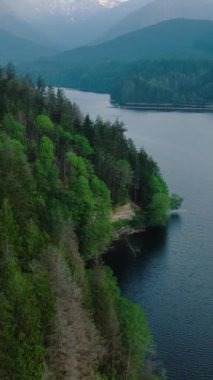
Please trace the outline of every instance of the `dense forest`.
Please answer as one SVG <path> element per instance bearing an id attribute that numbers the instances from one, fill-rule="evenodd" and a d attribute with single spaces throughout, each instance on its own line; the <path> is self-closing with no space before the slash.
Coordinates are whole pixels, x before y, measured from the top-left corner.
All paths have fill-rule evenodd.
<path id="1" fill-rule="evenodd" d="M 41 73 L 50 84 L 60 86 L 76 88 L 83 90 L 110 94 L 112 102 L 122 105 L 129 103 L 143 103 L 181 105 L 213 105 L 213 63 L 210 61 L 196 60 L 179 60 L 163 59 L 165 60 L 145 61 L 139 61 L 131 64 L 114 62 L 106 62 L 102 64 L 72 64 L 67 68 L 63 67 L 63 62 L 61 66 L 56 66 L 50 71 L 48 66 L 48 62 L 39 67 L 39 62 L 36 70 L 26 67 L 26 70 L 30 72 L 35 79 Z"/>
<path id="2" fill-rule="evenodd" d="M 181 61 L 176 60 L 168 61 L 167 60 L 156 62 L 138 62 L 127 75 L 125 79 L 121 79 L 114 87 L 111 92 L 111 99 L 119 104 L 136 103 L 164 104 L 179 105 L 213 105 L 213 64 L 209 62 Z"/>
<path id="3" fill-rule="evenodd" d="M 156 164 L 144 150 L 137 151 L 132 141 L 126 138 L 124 126 L 117 121 L 113 124 L 99 119 L 94 122 L 88 116 L 83 117 L 76 105 L 70 103 L 64 96 L 63 91 L 47 88 L 40 77 L 34 86 L 28 77 L 18 79 L 12 66 L 0 70 L 0 311 L 0 378 L 5 380 L 76 379 L 118 380 L 159 379 L 162 375 L 154 375 L 151 366 L 146 363 L 152 352 L 152 338 L 144 315 L 141 309 L 121 296 L 116 281 L 111 272 L 103 263 L 102 254 L 112 239 L 116 228 L 111 222 L 111 209 L 130 200 L 138 205 L 141 210 L 136 216 L 135 223 L 148 226 L 165 224 L 169 207 L 176 207 L 179 201 L 177 197 L 170 198 L 167 186 Z"/>
<path id="4" fill-rule="evenodd" d="M 83 90 L 110 94 L 113 102 L 122 105 L 129 103 L 142 103 L 180 105 L 213 105 L 212 95 L 213 69 L 213 21 L 202 20 L 174 19 L 165 21 L 155 25 L 132 32 L 106 42 L 94 45 L 82 47 L 62 52 L 51 57 L 38 60 L 34 62 L 22 63 L 19 68 L 22 73 L 29 73 L 34 80 L 40 75 L 51 85 L 61 87 L 69 87 Z"/>

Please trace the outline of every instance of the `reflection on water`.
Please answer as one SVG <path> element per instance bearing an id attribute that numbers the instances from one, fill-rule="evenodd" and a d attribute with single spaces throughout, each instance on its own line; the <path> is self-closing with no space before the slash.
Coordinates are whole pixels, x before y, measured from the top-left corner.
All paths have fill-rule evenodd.
<path id="1" fill-rule="evenodd" d="M 145 233 L 133 235 L 126 237 L 114 242 L 113 246 L 104 258 L 105 263 L 110 266 L 117 277 L 119 279 L 124 276 L 124 273 L 129 271 L 130 266 L 143 262 L 147 264 L 149 260 L 151 260 L 153 254 L 161 250 L 165 247 L 167 238 L 167 227 L 163 228 L 156 228 L 148 229 Z M 137 259 L 133 254 L 132 249 L 130 249 L 130 244 L 137 256 Z"/>
<path id="2" fill-rule="evenodd" d="M 145 254 L 149 254 L 149 255 L 157 250 L 161 250 L 166 245 L 167 237 L 167 232 L 168 234 L 167 228 L 154 228 L 149 230 L 143 235 L 145 236 L 135 236 L 137 244 L 140 244 L 142 248 L 142 253 Z"/>

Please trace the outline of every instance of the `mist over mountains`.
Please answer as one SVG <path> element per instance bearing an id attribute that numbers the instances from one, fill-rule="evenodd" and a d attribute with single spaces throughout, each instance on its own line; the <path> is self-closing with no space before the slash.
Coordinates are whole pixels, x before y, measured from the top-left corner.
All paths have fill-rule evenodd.
<path id="1" fill-rule="evenodd" d="M 206 60 L 213 61 L 213 21 L 201 20 L 176 19 L 162 22 L 152 26 L 129 33 L 98 45 L 78 48 L 60 53 L 49 59 L 40 60 L 29 65 L 23 65 L 24 69 L 28 71 L 33 75 L 37 72 L 37 76 L 40 74 L 46 78 L 54 85 L 65 86 L 67 84 L 72 87 L 76 77 L 85 77 L 91 68 L 96 70 L 103 65 L 123 64 L 133 63 L 138 61 L 151 60 L 173 59 Z M 60 82 L 62 77 L 65 78 Z"/>
<path id="2" fill-rule="evenodd" d="M 157 24 L 162 21 L 180 18 L 193 19 L 213 20 L 213 0 L 126 0 L 36 0 L 1 0 L 0 5 L 0 35 L 3 42 L 7 31 L 10 43 L 0 47 L 0 64 L 12 59 L 14 63 L 28 61 L 42 57 L 48 57 L 55 52 L 61 51 L 67 51 L 77 47 L 97 45 L 103 42 L 111 40 L 119 36 Z"/>
<path id="3" fill-rule="evenodd" d="M 1 0 L 0 5 L 0 29 L 11 33 L 19 37 L 25 38 L 39 44 L 47 45 L 51 43 L 39 30 L 33 27 L 29 20 L 20 17 L 15 8 L 10 7 L 10 2 L 12 5 L 12 1 L 6 0 Z M 14 5 L 15 1 L 13 4 Z"/>
<path id="4" fill-rule="evenodd" d="M 130 14 L 119 23 L 112 28 L 104 37 L 106 39 L 111 39 L 123 34 L 152 25 L 156 24 L 162 21 L 169 20 L 177 18 L 196 19 L 200 19 L 213 20 L 213 0 L 155 0 L 150 2 L 136 11 Z"/>
<path id="5" fill-rule="evenodd" d="M 49 44 L 54 45 L 62 49 L 71 48 L 92 43 L 105 33 L 110 28 L 115 25 L 134 10 L 151 0 L 131 0 L 127 1 L 113 0 L 44 0 L 16 0 L 15 2 L 11 0 L 3 0 L 0 12 L 1 16 L 7 14 L 3 27 L 13 32 L 14 29 L 12 25 L 14 21 L 17 26 L 19 24 L 20 29 L 16 28 L 15 32 L 19 34 L 23 29 L 22 22 L 25 26 L 26 32 L 26 23 L 29 24 L 34 31 L 39 31 L 44 37 L 45 41 L 49 41 Z M 40 38 L 31 32 L 21 35 L 24 37 L 29 36 L 29 38 L 33 37 L 34 42 L 41 42 Z"/>
<path id="6" fill-rule="evenodd" d="M 57 50 L 48 46 L 40 45 L 35 42 L 31 41 L 27 39 L 14 34 L 8 31 L 0 29 L 0 64 L 5 65 L 9 62 L 14 62 L 18 64 L 23 62 L 32 61 L 42 57 L 49 57 L 57 53 Z"/>

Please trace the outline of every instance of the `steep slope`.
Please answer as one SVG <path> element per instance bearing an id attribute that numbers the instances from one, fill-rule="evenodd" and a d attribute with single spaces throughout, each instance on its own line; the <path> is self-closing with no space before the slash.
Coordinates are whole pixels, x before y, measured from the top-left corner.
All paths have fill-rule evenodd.
<path id="1" fill-rule="evenodd" d="M 213 20 L 213 0 L 169 0 L 155 0 L 150 3 L 133 12 L 125 18 L 119 23 L 115 26 L 103 36 L 103 40 L 108 40 L 132 31 L 148 26 L 153 25 L 166 20 L 178 18 L 197 19 L 202 19 Z"/>
<path id="2" fill-rule="evenodd" d="M 108 42 L 94 46 L 75 49 L 70 51 L 66 51 L 55 56 L 49 60 L 37 62 L 32 66 L 35 70 L 40 70 L 52 68 L 54 77 L 57 70 L 61 71 L 68 70 L 74 67 L 83 67 L 85 72 L 90 65 L 103 63 L 116 62 L 132 62 L 145 59 L 172 58 L 213 58 L 213 21 L 201 21 L 177 19 L 178 20 L 166 21 L 158 24 L 120 37 Z"/>
<path id="3" fill-rule="evenodd" d="M 42 59 L 38 61 L 22 64 L 19 68 L 20 73 L 28 73 L 36 80 L 40 75 L 45 79 L 47 83 L 56 86 L 77 88 L 83 90 L 104 93 L 112 93 L 116 87 L 133 76 L 138 76 L 143 66 L 151 68 L 144 71 L 152 77 L 152 65 L 151 61 L 155 62 L 154 68 L 154 72 L 161 75 L 160 60 L 171 61 L 171 65 L 180 62 L 174 75 L 181 74 L 182 70 L 181 61 L 189 62 L 188 69 L 190 73 L 193 62 L 199 61 L 207 61 L 208 72 L 213 62 L 213 22 L 209 21 L 177 20 L 163 22 L 159 24 L 118 38 L 107 43 L 91 47 L 76 49 L 59 54 L 49 59 Z M 204 78 L 204 83 L 202 77 L 202 68 L 198 75 L 201 75 L 200 82 L 195 73 L 194 80 L 198 89 L 201 83 L 209 84 L 208 94 L 211 90 L 212 77 L 209 73 L 209 80 Z M 113 93 L 113 98 L 121 98 L 119 87 L 118 95 Z M 209 95 L 201 95 L 201 99 L 208 99 Z"/>
<path id="4" fill-rule="evenodd" d="M 123 2 L 116 0 L 55 0 L 49 0 L 45 1 L 39 0 L 17 0 L 13 2 L 10 0 L 5 0 L 11 7 L 18 18 L 28 22 L 36 29 L 38 30 L 50 40 L 59 46 L 68 48 L 72 48 L 88 44 L 98 40 L 104 33 L 119 22 L 134 10 L 139 8 L 143 4 L 151 0 L 134 0 Z"/>
<path id="5" fill-rule="evenodd" d="M 1 1 L 0 6 L 0 28 L 15 34 L 21 37 L 26 38 L 26 37 L 31 40 L 42 45 L 49 45 L 50 41 L 42 34 L 35 28 L 34 28 L 26 21 L 13 9 L 14 3 L 8 0 L 4 0 L 6 1 Z"/>
<path id="6" fill-rule="evenodd" d="M 157 211 L 158 221 L 166 223 L 170 201 L 168 190 L 157 165 L 143 150 L 139 152 L 126 136 L 123 124 L 98 121 L 93 123 L 88 117 L 82 117 L 74 104 L 69 103 L 60 89 L 56 95 L 50 88 L 46 91 L 41 82 L 34 86 L 30 80 L 18 78 L 8 68 L 0 70 L 0 184 L 0 327 L 0 380 L 94 380 L 98 379 L 131 380 L 139 379 L 153 344 L 149 328 L 144 314 L 140 308 L 121 296 L 115 279 L 110 269 L 102 264 L 102 253 L 111 242 L 113 231 L 110 216 L 112 204 L 117 205 L 131 199 L 146 207 L 150 225 L 156 222 L 156 213 L 147 209 L 153 198 L 161 194 L 151 185 L 152 181 L 165 189 L 162 202 L 168 204 Z M 148 379 L 155 377 L 151 373 Z"/>
<path id="7" fill-rule="evenodd" d="M 48 270 L 56 300 L 56 314 L 55 333 L 49 338 L 50 342 L 49 359 L 50 372 L 48 376 L 48 380 L 68 380 L 72 379 L 79 380 L 92 380 L 96 377 L 94 373 L 94 369 L 98 360 L 101 360 L 104 352 L 103 342 L 89 314 L 83 306 L 83 300 L 82 291 L 71 278 L 69 269 L 57 250 L 52 249 L 48 258 Z"/>
<path id="8" fill-rule="evenodd" d="M 56 53 L 56 49 L 43 46 L 39 45 L 34 42 L 24 38 L 18 36 L 6 30 L 0 29 L 0 64 L 3 65 L 10 61 L 16 64 L 21 62 L 34 60 L 40 57 L 46 57 L 52 55 Z"/>

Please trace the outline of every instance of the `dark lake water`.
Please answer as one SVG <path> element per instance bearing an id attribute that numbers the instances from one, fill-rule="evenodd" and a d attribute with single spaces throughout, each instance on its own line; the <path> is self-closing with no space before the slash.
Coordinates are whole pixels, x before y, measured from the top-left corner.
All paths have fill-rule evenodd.
<path id="1" fill-rule="evenodd" d="M 117 119 L 125 123 L 127 130 L 127 135 L 132 138 L 138 148 L 143 146 L 147 151 L 158 163 L 171 191 L 179 193 L 184 199 L 183 209 L 180 213 L 170 218 L 167 229 L 132 238 L 132 244 L 141 249 L 141 256 L 137 259 L 131 259 L 127 253 L 125 244 L 121 241 L 117 249 L 118 253 L 113 260 L 112 264 L 119 281 L 123 294 L 133 301 L 142 306 L 146 313 L 157 346 L 158 356 L 167 369 L 170 380 L 213 380 L 213 374 L 213 114 L 147 112 L 126 110 L 110 107 L 108 95 L 93 94 L 70 90 L 65 90 L 67 97 L 78 104 L 84 113 L 89 113 L 94 120 L 99 114 L 104 119 L 113 121 Z"/>

